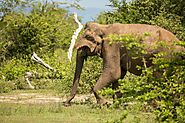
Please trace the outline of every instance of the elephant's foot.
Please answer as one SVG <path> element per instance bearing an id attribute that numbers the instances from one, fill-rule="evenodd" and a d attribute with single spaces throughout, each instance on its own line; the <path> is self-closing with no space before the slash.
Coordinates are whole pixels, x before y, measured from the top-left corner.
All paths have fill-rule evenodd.
<path id="1" fill-rule="evenodd" d="M 65 103 L 64 101 L 64 106 L 67 107 L 71 106 L 71 103 L 66 101 Z"/>
<path id="2" fill-rule="evenodd" d="M 66 107 L 71 106 L 71 102 L 70 104 L 71 98 L 67 99 L 64 103 L 65 108 Z"/>
<path id="3" fill-rule="evenodd" d="M 107 105 L 111 103 L 107 100 L 103 98 L 99 99 L 97 99 L 97 104 L 102 105 Z"/>
<path id="4" fill-rule="evenodd" d="M 71 94 L 71 96 L 67 98 L 68 99 L 64 102 L 64 106 L 69 107 L 67 106 L 71 106 L 71 102 L 70 104 L 71 100 L 75 97 L 75 94 Z"/>

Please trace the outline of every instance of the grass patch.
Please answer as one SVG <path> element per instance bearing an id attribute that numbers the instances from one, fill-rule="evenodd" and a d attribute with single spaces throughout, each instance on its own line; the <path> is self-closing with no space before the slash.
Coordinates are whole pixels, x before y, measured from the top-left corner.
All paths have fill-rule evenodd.
<path id="1" fill-rule="evenodd" d="M 0 103 L 0 123 L 155 123 L 155 119 L 153 114 L 149 113 L 146 113 L 142 112 L 141 105 L 138 103 L 131 105 L 116 108 L 112 105 L 109 107 L 104 107 L 106 106 L 101 107 L 96 104 L 92 102 L 73 102 L 72 106 L 68 107 L 64 107 L 62 102 L 53 103 L 49 103 L 35 104 L 37 103 L 31 104 L 22 104 L 16 103 L 17 104 L 5 103 Z M 43 95 L 47 97 L 50 96 L 54 96 L 58 97 L 59 95 L 55 91 L 51 90 L 17 90 L 9 93 L 1 94 L 0 95 L 3 96 L 7 96 L 11 95 L 15 96 L 15 97 L 19 95 L 21 100 L 28 100 L 34 98 L 32 95 L 33 93 L 37 95 L 38 96 L 42 96 Z M 25 97 L 20 96 L 21 93 L 22 94 L 26 94 L 24 93 L 29 94 Z"/>
<path id="2" fill-rule="evenodd" d="M 0 104 L 0 119 L 1 123 L 13 123 L 11 122 L 18 123 L 24 122 L 33 123 L 38 123 L 36 122 L 43 123 L 55 123 L 59 122 L 78 123 L 96 123 L 103 122 L 107 119 L 110 119 L 114 117 L 114 115 L 119 115 L 121 111 L 117 110 L 113 111 L 108 109 L 98 109 L 90 107 L 86 105 L 74 105 L 70 107 L 65 107 L 60 103 L 59 104 L 55 104 L 35 105 L 30 105 L 10 104 Z"/>
<path id="3" fill-rule="evenodd" d="M 0 103 L 0 122 L 3 123 L 62 123 L 113 123 L 122 123 L 120 122 L 131 123 L 135 122 L 142 123 L 149 123 L 147 122 L 154 123 L 154 120 L 155 121 L 151 114 L 146 114 L 139 112 L 132 112 L 134 111 L 129 112 L 129 111 L 104 107 L 99 107 L 92 104 L 74 104 L 70 107 L 65 107 L 61 104 L 63 103 L 47 104 L 38 105 L 32 104 L 8 104 Z"/>

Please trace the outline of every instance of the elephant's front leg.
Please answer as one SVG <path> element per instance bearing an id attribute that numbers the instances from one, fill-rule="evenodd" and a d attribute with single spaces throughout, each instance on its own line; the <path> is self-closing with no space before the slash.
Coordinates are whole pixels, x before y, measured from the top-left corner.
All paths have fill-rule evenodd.
<path id="1" fill-rule="evenodd" d="M 111 46 L 108 42 L 107 44 L 104 44 L 103 49 L 102 56 L 103 54 L 103 71 L 95 86 L 94 85 L 93 91 L 97 101 L 97 103 L 102 104 L 103 104 L 107 103 L 105 99 L 100 96 L 99 97 L 98 90 L 99 92 L 102 88 L 107 86 L 114 82 L 115 82 L 121 77 L 121 73 L 120 56 L 120 49 L 118 45 L 116 44 L 112 44 Z"/>

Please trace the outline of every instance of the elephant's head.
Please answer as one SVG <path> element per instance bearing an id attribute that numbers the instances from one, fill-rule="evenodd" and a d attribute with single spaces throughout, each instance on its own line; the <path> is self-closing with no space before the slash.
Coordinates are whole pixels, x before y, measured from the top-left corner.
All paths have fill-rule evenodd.
<path id="1" fill-rule="evenodd" d="M 96 23 L 94 23 L 90 22 L 92 23 L 87 23 L 85 27 L 84 33 L 83 34 L 80 38 L 79 41 L 76 42 L 75 47 L 78 50 L 82 48 L 87 48 L 89 49 L 86 49 L 87 55 L 88 56 L 99 54 L 99 55 L 101 54 L 101 50 L 103 41 L 103 37 L 105 34 L 104 35 L 104 30 L 105 26 L 104 28 L 103 26 Z"/>
<path id="2" fill-rule="evenodd" d="M 88 57 L 86 56 L 100 55 L 101 57 L 102 46 L 104 33 L 105 27 L 100 25 L 96 23 L 87 23 L 85 27 L 84 33 L 83 34 L 77 42 L 76 41 L 75 47 L 77 50 L 76 62 L 76 66 L 75 73 L 73 81 L 73 85 L 70 97 L 67 100 L 65 104 L 66 106 L 69 105 L 70 101 L 74 98 L 75 94 L 76 94 L 77 88 L 79 81 L 83 66 L 84 60 Z"/>

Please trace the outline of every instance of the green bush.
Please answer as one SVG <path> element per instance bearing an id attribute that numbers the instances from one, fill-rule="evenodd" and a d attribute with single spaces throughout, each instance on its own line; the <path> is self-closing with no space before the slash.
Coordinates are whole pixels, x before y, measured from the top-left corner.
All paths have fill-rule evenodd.
<path id="1" fill-rule="evenodd" d="M 29 71 L 30 69 L 28 62 L 24 59 L 18 59 L 14 58 L 12 59 L 7 61 L 3 63 L 2 62 L 2 67 L 0 69 L 1 73 L 0 71 L 0 76 L 4 78 L 6 81 L 13 80 L 17 79 L 23 76 L 25 72 Z"/>
<path id="2" fill-rule="evenodd" d="M 68 58 L 67 60 L 67 53 L 66 51 L 60 52 L 59 51 L 61 51 L 62 50 L 58 50 L 58 52 L 58 53 L 62 54 L 59 56 L 55 55 L 57 56 L 56 59 L 58 58 L 57 62 L 58 64 L 58 66 L 55 66 L 57 70 L 57 72 L 58 70 L 60 74 L 61 72 L 62 78 L 63 79 L 56 79 L 55 82 L 54 86 L 55 90 L 56 90 L 60 93 L 65 94 L 70 92 L 72 86 L 72 82 L 74 73 L 74 58 L 73 56 L 72 62 L 71 64 Z"/>
<path id="3" fill-rule="evenodd" d="M 35 78 L 32 79 L 34 85 L 38 88 L 50 88 L 55 86 L 54 79 L 58 80 L 62 79 L 62 74 L 65 74 L 65 68 L 69 62 L 67 60 L 66 50 L 69 46 L 71 38 L 76 28 L 76 24 L 73 19 L 73 15 L 68 14 L 68 11 L 65 10 L 56 6 L 55 3 L 45 2 L 47 3 L 38 3 L 33 4 L 31 13 L 25 13 L 14 11 L 16 12 L 11 12 L 6 14 L 1 21 L 0 30 L 1 28 L 0 35 L 1 39 L 0 44 L 0 81 L 2 77 L 7 81 L 15 81 L 17 89 L 21 89 L 26 88 L 27 83 L 24 79 L 25 72 L 32 72 Z M 31 60 L 32 52 L 36 52 L 44 61 L 58 71 L 53 73 L 37 63 Z M 72 75 L 70 72 L 69 77 L 70 75 L 72 79 Z"/>
<path id="4" fill-rule="evenodd" d="M 164 51 L 154 55 L 153 61 L 154 67 L 146 68 L 144 64 L 143 70 L 141 76 L 137 76 L 128 74 L 124 79 L 119 81 L 120 85 L 121 85 L 117 91 L 122 91 L 123 97 L 115 101 L 115 105 L 119 106 L 120 104 L 132 102 L 143 102 L 143 111 L 152 111 L 156 113 L 157 120 L 161 122 L 171 122 L 171 121 L 175 122 L 185 118 L 183 109 L 185 108 L 184 102 L 185 98 L 184 90 L 185 74 L 185 62 L 183 59 L 185 55 L 184 52 L 173 52 L 170 57 L 165 55 L 170 53 L 168 51 Z M 144 45 L 138 44 L 139 42 L 137 38 L 133 38 L 133 36 L 126 36 L 124 35 L 119 37 L 115 36 L 110 37 L 115 41 L 123 42 L 123 43 L 127 48 L 128 52 L 132 52 L 132 57 L 140 57 L 144 54 L 143 49 L 145 49 Z M 115 91 L 110 88 L 103 91 L 102 94 L 112 95 Z M 184 42 L 180 42 L 181 46 L 184 46 Z M 164 43 L 162 47 L 167 47 Z M 133 50 L 137 48 L 139 50 Z M 139 66 L 138 69 L 142 69 Z"/>
<path id="5" fill-rule="evenodd" d="M 7 93 L 13 90 L 14 88 L 15 90 L 15 86 L 13 82 L 0 80 L 0 93 Z"/>
<path id="6" fill-rule="evenodd" d="M 33 9 L 32 13 L 26 16 L 25 14 L 20 13 L 16 13 L 10 14 L 4 17 L 4 22 L 7 26 L 3 28 L 1 33 L 3 39 L 4 45 L 0 51 L 1 53 L 5 55 L 5 58 L 8 58 L 12 56 L 20 58 L 27 56 L 29 56 L 34 52 L 44 53 L 53 52 L 56 47 L 64 47 L 69 45 L 70 43 L 71 35 L 72 37 L 76 24 L 72 21 L 72 16 L 66 17 L 68 18 L 65 17 L 67 13 L 65 10 L 57 8 L 56 9 L 52 8 L 46 6 L 45 9 L 43 6 L 43 11 L 47 12 L 37 11 Z"/>

